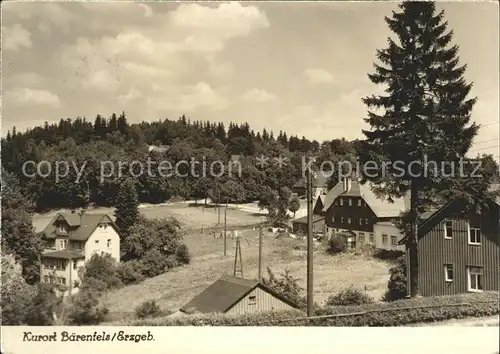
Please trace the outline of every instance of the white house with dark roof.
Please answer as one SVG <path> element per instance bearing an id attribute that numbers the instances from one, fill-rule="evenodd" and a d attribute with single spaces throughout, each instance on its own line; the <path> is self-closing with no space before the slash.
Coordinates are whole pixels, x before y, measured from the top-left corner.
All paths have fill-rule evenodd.
<path id="1" fill-rule="evenodd" d="M 73 292 L 79 282 L 78 269 L 95 254 L 110 254 L 118 263 L 120 259 L 120 237 L 116 225 L 108 214 L 94 214 L 82 211 L 66 214 L 58 213 L 40 234 L 45 242 L 46 247 L 41 256 L 41 281 L 45 283 L 54 283 L 67 286 L 69 290 Z"/>

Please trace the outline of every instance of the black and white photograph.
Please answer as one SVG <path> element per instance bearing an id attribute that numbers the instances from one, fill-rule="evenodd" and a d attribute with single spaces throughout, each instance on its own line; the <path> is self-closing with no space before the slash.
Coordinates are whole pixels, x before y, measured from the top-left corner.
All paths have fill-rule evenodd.
<path id="1" fill-rule="evenodd" d="M 193 353 L 206 350 L 221 353 L 287 352 L 402 353 L 458 353 L 492 354 L 499 349 L 500 236 L 499 3 L 492 1 L 459 2 L 399 1 L 110 2 L 2 1 L 1 74 L 1 295 L 2 353 L 132 352 Z"/>

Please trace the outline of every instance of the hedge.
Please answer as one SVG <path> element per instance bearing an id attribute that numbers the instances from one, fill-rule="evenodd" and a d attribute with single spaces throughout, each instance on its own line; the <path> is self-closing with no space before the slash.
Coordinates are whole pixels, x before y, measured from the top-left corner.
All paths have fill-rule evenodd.
<path id="1" fill-rule="evenodd" d="M 345 306 L 327 307 L 317 310 L 314 317 L 308 319 L 303 312 L 296 310 L 287 311 L 265 312 L 255 314 L 237 315 L 213 314 L 188 315 L 179 317 L 165 317 L 152 319 L 121 321 L 110 325 L 129 326 L 375 326 L 379 327 L 400 326 L 416 323 L 432 322 L 471 317 L 479 317 L 492 316 L 500 313 L 499 304 L 500 297 L 498 292 L 479 293 L 407 299 L 392 302 Z"/>

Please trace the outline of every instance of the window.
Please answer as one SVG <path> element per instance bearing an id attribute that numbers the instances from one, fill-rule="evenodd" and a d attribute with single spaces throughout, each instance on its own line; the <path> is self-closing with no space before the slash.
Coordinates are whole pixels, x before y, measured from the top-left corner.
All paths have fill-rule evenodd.
<path id="1" fill-rule="evenodd" d="M 370 233 L 369 236 L 370 243 L 374 244 L 375 243 L 374 234 L 372 233 Z"/>
<path id="2" fill-rule="evenodd" d="M 66 225 L 62 224 L 59 224 L 58 228 L 58 232 L 65 233 L 67 233 L 67 230 Z"/>
<path id="3" fill-rule="evenodd" d="M 58 277 L 57 279 L 57 283 L 60 284 L 65 285 L 66 283 L 66 278 L 62 277 Z"/>
<path id="4" fill-rule="evenodd" d="M 362 225 L 363 225 L 363 220 L 361 217 L 359 220 L 359 224 Z"/>
<path id="5" fill-rule="evenodd" d="M 44 283 L 49 283 L 49 276 L 44 276 Z"/>
<path id="6" fill-rule="evenodd" d="M 471 228 L 469 223 L 468 226 L 468 236 L 469 244 L 478 245 L 482 244 L 481 243 L 481 233 L 480 228 L 472 227 Z"/>
<path id="7" fill-rule="evenodd" d="M 368 218 L 365 218 L 365 225 L 368 225 Z"/>
<path id="8" fill-rule="evenodd" d="M 61 240 L 59 241 L 60 245 L 60 249 L 66 249 L 67 247 L 67 240 Z"/>
<path id="9" fill-rule="evenodd" d="M 344 223 L 344 217 L 341 217 L 341 223 Z"/>
<path id="10" fill-rule="evenodd" d="M 383 245 L 387 245 L 388 241 L 388 235 L 384 234 L 382 236 L 382 243 Z"/>
<path id="11" fill-rule="evenodd" d="M 364 233 L 359 233 L 359 235 L 358 236 L 360 245 L 363 245 L 365 241 L 365 238 Z"/>
<path id="12" fill-rule="evenodd" d="M 483 291 L 483 287 L 482 280 L 483 272 L 482 268 L 478 267 L 469 267 L 467 268 L 468 278 L 468 287 L 469 291 Z"/>
<path id="13" fill-rule="evenodd" d="M 59 259 L 44 259 L 43 262 L 44 267 L 51 269 L 55 268 L 59 270 L 63 270 L 66 268 L 66 264 L 65 260 Z"/>
<path id="14" fill-rule="evenodd" d="M 362 201 L 360 198 L 358 201 L 358 206 L 362 206 Z"/>
<path id="15" fill-rule="evenodd" d="M 77 268 L 77 261 L 75 260 L 73 260 L 73 269 L 76 270 Z"/>
<path id="16" fill-rule="evenodd" d="M 99 242 L 99 240 L 95 240 L 95 243 L 98 244 Z"/>
<path id="17" fill-rule="evenodd" d="M 447 239 L 451 239 L 452 237 L 452 232 L 453 228 L 452 227 L 453 225 L 452 220 L 445 220 L 444 227 L 444 237 Z"/>
<path id="18" fill-rule="evenodd" d="M 250 296 L 249 297 L 249 305 L 255 305 L 256 303 L 256 296 L 254 295 Z"/>
<path id="19" fill-rule="evenodd" d="M 352 206 L 352 198 L 350 198 L 348 200 L 349 202 L 349 206 Z"/>
<path id="20" fill-rule="evenodd" d="M 110 248 L 111 246 L 111 239 L 108 239 L 107 242 L 107 247 Z"/>
<path id="21" fill-rule="evenodd" d="M 343 206 L 343 200 L 341 197 L 339 200 L 340 204 L 340 206 Z"/>
<path id="22" fill-rule="evenodd" d="M 72 242 L 72 245 L 75 250 L 81 250 L 83 249 L 83 245 L 82 242 Z"/>
<path id="23" fill-rule="evenodd" d="M 392 236 L 391 234 L 391 244 L 392 246 L 396 246 L 397 244 L 397 238 L 396 236 Z"/>
<path id="24" fill-rule="evenodd" d="M 348 217 L 348 224 L 351 224 L 352 220 L 351 217 Z"/>
<path id="25" fill-rule="evenodd" d="M 336 222 L 335 221 L 335 217 L 333 215 L 332 217 L 332 223 Z"/>
<path id="26" fill-rule="evenodd" d="M 445 264 L 444 266 L 445 274 L 445 281 L 448 282 L 452 282 L 453 280 L 453 265 L 449 264 Z"/>

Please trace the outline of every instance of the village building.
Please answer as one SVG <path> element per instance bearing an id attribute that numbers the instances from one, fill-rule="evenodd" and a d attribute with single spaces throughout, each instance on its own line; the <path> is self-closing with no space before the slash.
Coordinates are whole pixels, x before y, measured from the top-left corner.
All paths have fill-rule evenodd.
<path id="1" fill-rule="evenodd" d="M 271 311 L 275 311 L 296 309 L 297 305 L 282 296 L 267 286 L 256 280 L 237 278 L 232 276 L 224 275 L 182 307 L 174 316 L 203 313 L 244 314 Z"/>
<path id="2" fill-rule="evenodd" d="M 61 285 L 68 289 L 64 294 L 77 292 L 80 281 L 77 271 L 95 254 L 110 254 L 118 263 L 120 259 L 120 238 L 118 229 L 112 219 L 106 214 L 96 214 L 86 213 L 82 211 L 65 214 L 59 212 L 40 234 L 47 245 L 41 256 L 40 278 L 42 283 L 53 283 Z"/>
<path id="3" fill-rule="evenodd" d="M 421 296 L 449 295 L 470 292 L 493 291 L 500 291 L 500 197 L 496 201 L 478 211 L 464 212 L 464 205 L 457 201 L 451 201 L 427 217 L 418 227 L 418 247 L 419 289 Z M 406 240 L 402 239 L 399 244 L 404 245 Z M 493 189 L 499 189 L 496 184 Z M 407 274 L 408 279 L 411 274 Z"/>
<path id="4" fill-rule="evenodd" d="M 409 198 L 395 198 L 392 203 L 375 195 L 372 191 L 369 184 L 363 184 L 351 178 L 345 178 L 327 193 L 323 210 L 325 217 L 325 222 L 329 236 L 335 235 L 343 238 L 347 241 L 349 248 L 363 247 L 367 245 L 377 248 L 391 250 L 399 250 L 404 251 L 404 247 L 398 244 L 403 236 L 396 224 L 402 212 L 409 209 Z"/>

